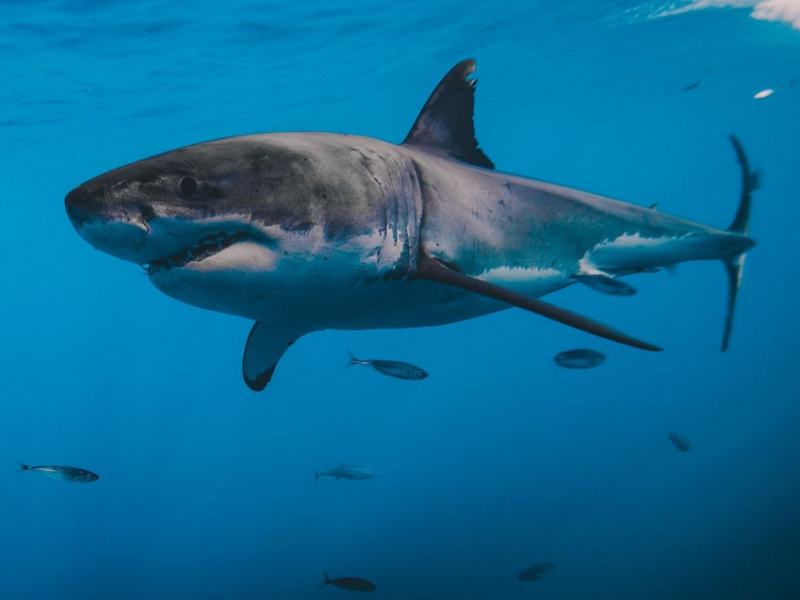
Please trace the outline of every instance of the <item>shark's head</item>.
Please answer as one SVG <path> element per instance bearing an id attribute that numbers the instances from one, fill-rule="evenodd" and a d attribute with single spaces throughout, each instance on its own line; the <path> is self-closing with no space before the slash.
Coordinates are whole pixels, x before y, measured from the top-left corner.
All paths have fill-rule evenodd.
<path id="1" fill-rule="evenodd" d="M 257 318 L 253 308 L 300 281 L 314 280 L 307 271 L 325 259 L 341 259 L 343 264 L 339 272 L 343 283 L 381 246 L 375 242 L 347 245 L 354 240 L 371 238 L 380 227 L 379 216 L 386 213 L 365 186 L 375 183 L 350 176 L 350 163 L 359 159 L 340 149 L 332 149 L 298 136 L 267 135 L 225 139 L 183 148 L 112 170 L 77 187 L 66 196 L 66 210 L 77 232 L 96 249 L 143 266 L 155 286 L 172 296 L 196 306 Z M 348 249 L 357 255 L 343 259 Z"/>
<path id="2" fill-rule="evenodd" d="M 130 164 L 94 178 L 74 189 L 66 196 L 65 203 L 69 218 L 80 235 L 94 247 L 121 259 L 148 266 L 153 273 L 187 265 L 218 253 L 249 233 L 254 238 L 260 234 L 248 226 L 253 216 L 252 208 L 245 213 L 242 209 L 246 200 L 258 190 L 256 182 L 257 160 L 236 146 L 225 145 L 223 141 L 184 148 Z"/>

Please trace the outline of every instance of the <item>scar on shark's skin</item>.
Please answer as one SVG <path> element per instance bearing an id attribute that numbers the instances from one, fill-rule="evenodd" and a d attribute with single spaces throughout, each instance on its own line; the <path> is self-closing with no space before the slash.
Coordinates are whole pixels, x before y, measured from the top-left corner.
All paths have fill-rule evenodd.
<path id="1" fill-rule="evenodd" d="M 498 172 L 477 142 L 473 122 L 475 62 L 467 59 L 454 67 L 433 91 L 403 143 L 397 145 L 366 137 L 317 133 L 282 133 L 233 137 L 181 148 L 110 171 L 79 186 L 66 196 L 66 210 L 77 232 L 95 248 L 144 267 L 150 281 L 164 293 L 194 306 L 240 316 L 255 321 L 246 345 L 242 368 L 246 384 L 257 391 L 268 385 L 283 354 L 301 335 L 326 329 L 408 328 L 446 324 L 482 316 L 515 306 L 624 345 L 653 351 L 661 348 L 540 299 L 575 283 L 605 294 L 632 296 L 636 290 L 618 277 L 672 269 L 681 261 L 722 260 L 730 280 L 722 350 L 728 347 L 745 254 L 755 243 L 748 236 L 751 195 L 758 182 L 736 137 L 730 136 L 742 171 L 742 192 L 733 225 L 723 231 L 646 208 L 550 183 Z"/>

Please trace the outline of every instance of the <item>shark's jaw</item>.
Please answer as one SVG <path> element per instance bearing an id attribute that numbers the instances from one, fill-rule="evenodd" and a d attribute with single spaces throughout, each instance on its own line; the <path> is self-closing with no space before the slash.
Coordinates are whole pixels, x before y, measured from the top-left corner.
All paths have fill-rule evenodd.
<path id="1" fill-rule="evenodd" d="M 199 308 L 255 319 L 268 303 L 265 299 L 281 299 L 290 292 L 284 280 L 286 269 L 297 270 L 308 248 L 298 243 L 288 247 L 281 231 L 247 222 L 250 216 L 192 221 L 184 218 L 158 218 L 147 221 L 145 229 L 114 219 L 98 219 L 75 226 L 81 236 L 97 249 L 142 267 L 151 284 L 170 297 Z"/>
<path id="2" fill-rule="evenodd" d="M 91 218 L 71 218 L 73 225 L 81 237 L 96 249 L 113 256 L 142 266 L 151 275 L 183 268 L 208 259 L 241 242 L 252 242 L 267 245 L 276 243 L 259 228 L 249 223 L 251 217 L 235 215 L 195 221 L 184 217 L 159 217 L 148 220 L 115 215 L 95 215 Z"/>
<path id="3" fill-rule="evenodd" d="M 192 263 L 198 263 L 222 252 L 238 242 L 253 238 L 246 233 L 242 232 L 231 234 L 222 231 L 218 233 L 207 235 L 191 246 L 180 249 L 168 256 L 153 260 L 143 266 L 150 276 L 173 269 L 183 268 Z"/>
<path id="4" fill-rule="evenodd" d="M 74 227 L 81 237 L 97 250 L 142 267 L 153 285 L 168 296 L 198 307 L 252 318 L 260 296 L 274 293 L 280 282 L 274 275 L 281 259 L 288 257 L 279 249 L 282 232 L 273 228 L 269 230 L 256 222 L 252 214 L 239 212 L 194 218 L 186 214 L 170 214 L 168 207 L 158 207 L 158 215 L 136 208 L 100 205 L 90 213 L 80 198 L 70 195 L 67 200 L 67 211 Z M 303 248 L 292 248 L 302 253 Z"/>

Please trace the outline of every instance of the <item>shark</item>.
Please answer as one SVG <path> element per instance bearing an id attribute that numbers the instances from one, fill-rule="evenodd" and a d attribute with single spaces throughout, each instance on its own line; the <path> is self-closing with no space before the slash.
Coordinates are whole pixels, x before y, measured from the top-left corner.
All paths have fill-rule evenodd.
<path id="1" fill-rule="evenodd" d="M 361 136 L 316 132 L 259 134 L 225 138 L 183 147 L 109 171 L 78 186 L 65 196 L 66 213 L 78 234 L 94 248 L 143 267 L 150 282 L 161 292 L 190 305 L 253 320 L 241 363 L 244 381 L 253 391 L 265 390 L 286 350 L 303 335 L 330 329 L 351 330 L 427 327 L 453 323 L 517 307 L 600 337 L 651 352 L 662 348 L 541 298 L 577 283 L 611 295 L 630 296 L 636 289 L 617 278 L 666 269 L 685 261 L 720 260 L 727 269 L 729 284 L 722 350 L 728 347 L 746 253 L 755 243 L 748 234 L 752 194 L 759 183 L 736 136 L 730 136 L 743 177 L 736 218 L 725 231 L 689 221 L 657 210 L 538 180 L 500 172 L 478 144 L 474 128 L 475 60 L 467 59 L 454 66 L 433 90 L 403 143 L 396 144 Z"/>

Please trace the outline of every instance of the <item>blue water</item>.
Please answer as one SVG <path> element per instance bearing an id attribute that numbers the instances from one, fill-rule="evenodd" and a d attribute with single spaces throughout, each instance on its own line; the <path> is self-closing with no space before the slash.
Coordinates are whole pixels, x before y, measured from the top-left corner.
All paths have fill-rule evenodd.
<path id="1" fill-rule="evenodd" d="M 14 600 L 335 598 L 350 592 L 318 587 L 323 575 L 364 577 L 378 584 L 373 598 L 706 599 L 800 599 L 800 338 L 797 224 L 800 219 L 800 33 L 787 24 L 752 19 L 749 8 L 713 8 L 654 18 L 674 3 L 603 1 L 537 2 L 138 2 L 64 0 L 0 4 L 0 159 L 3 187 L 0 455 L 0 596 Z M 731 222 L 741 178 L 726 136 L 736 132 L 763 178 L 754 202 L 751 234 L 759 243 L 749 256 L 730 352 L 719 354 L 727 282 L 720 264 L 686 263 L 675 273 L 630 277 L 640 294 L 617 299 L 574 286 L 548 299 L 668 348 L 658 356 L 615 345 L 516 310 L 441 328 L 315 334 L 302 338 L 283 359 L 267 392 L 255 395 L 241 382 L 240 357 L 251 323 L 178 303 L 155 290 L 137 267 L 95 251 L 75 233 L 64 212 L 63 196 L 76 185 L 116 166 L 192 142 L 245 133 L 304 130 L 348 132 L 401 141 L 434 85 L 454 63 L 469 56 L 478 59 L 477 134 L 483 148 L 500 169 L 589 190 L 723 228 Z M 359 368 L 343 370 L 348 348 L 360 356 L 410 360 L 432 374 L 422 382 L 397 381 Z M 17 462 L 76 465 L 101 474 L 99 482 L 82 486 L 16 472 Z M 564 349 L 589 346 L 609 356 L 600 368 L 584 371 L 559 370 L 551 358 Z M 335 467 L 341 460 L 380 472 L 372 481 L 314 481 L 312 471 Z M 520 585 L 516 573 L 542 561 L 557 565 L 549 579 Z M 679 454 L 667 438 L 676 431 L 692 442 L 691 452 Z M 752 96 L 766 87 L 776 92 L 762 101 Z"/>

